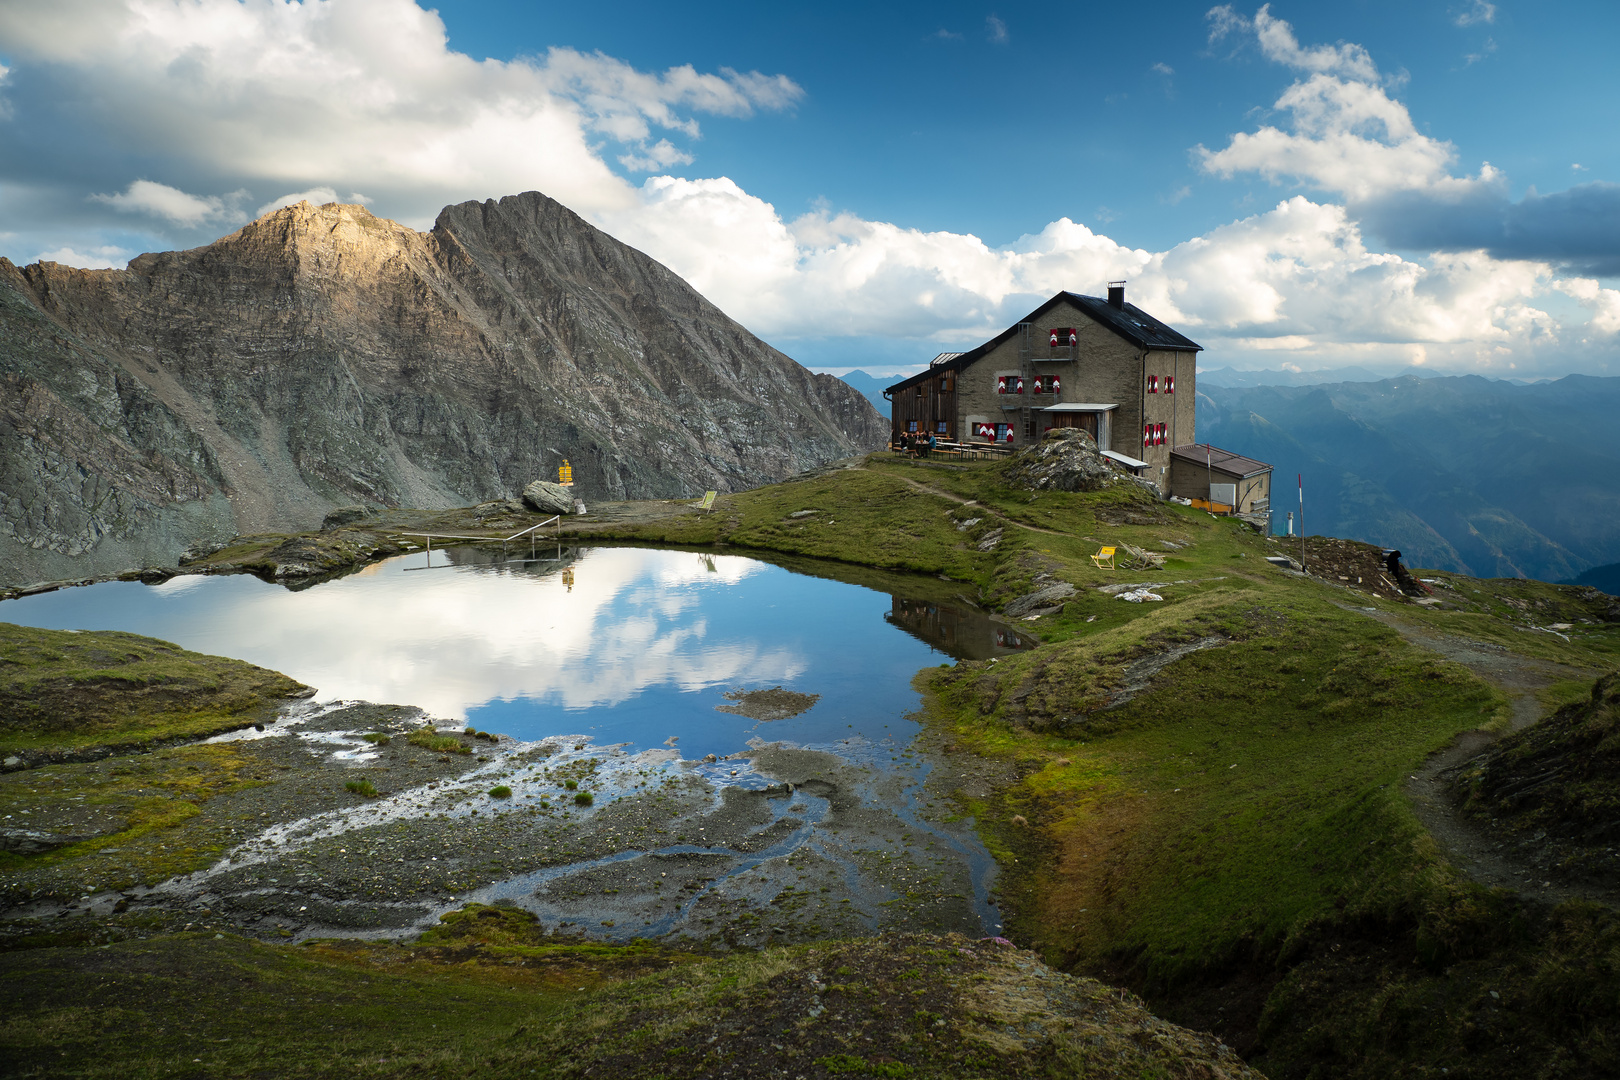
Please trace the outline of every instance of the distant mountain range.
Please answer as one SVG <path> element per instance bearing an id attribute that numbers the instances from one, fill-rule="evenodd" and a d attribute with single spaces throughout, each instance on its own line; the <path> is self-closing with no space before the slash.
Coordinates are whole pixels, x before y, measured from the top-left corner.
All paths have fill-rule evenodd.
<path id="1" fill-rule="evenodd" d="M 891 403 L 881 395 L 884 388 L 898 381 L 898 377 L 877 378 L 861 370 L 854 370 L 841 377 L 843 381 L 858 391 L 886 418 L 891 416 Z"/>
<path id="2" fill-rule="evenodd" d="M 1305 371 L 1283 370 L 1240 370 L 1227 367 L 1198 370 L 1197 379 L 1200 387 L 1215 386 L 1238 388 L 1269 386 L 1301 386 L 1351 382 L 1377 382 L 1410 376 L 1429 379 L 1445 377 L 1452 374 L 1419 367 L 1409 367 L 1403 371 L 1379 373 L 1359 366 Z M 1530 380 L 1509 379 L 1502 380 L 1514 385 L 1530 385 Z"/>
<path id="3" fill-rule="evenodd" d="M 1526 385 L 1468 377 L 1414 378 L 1307 386 L 1226 387 L 1210 384 L 1200 373 L 1198 439 L 1270 462 L 1274 467 L 1274 531 L 1282 531 L 1285 512 L 1296 508 L 1296 473 L 1304 476 L 1306 531 L 1354 538 L 1402 549 L 1409 564 L 1486 576 L 1523 576 L 1559 582 L 1620 559 L 1620 398 L 1620 379 L 1579 376 Z"/>

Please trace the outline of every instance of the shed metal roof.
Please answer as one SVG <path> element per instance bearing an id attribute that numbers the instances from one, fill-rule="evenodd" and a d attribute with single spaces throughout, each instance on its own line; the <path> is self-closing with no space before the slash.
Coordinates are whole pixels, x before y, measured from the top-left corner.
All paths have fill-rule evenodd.
<path id="1" fill-rule="evenodd" d="M 1049 413 L 1086 413 L 1111 411 L 1118 408 L 1118 404 L 1110 403 L 1061 403 L 1041 408 L 1036 410 Z"/>
<path id="2" fill-rule="evenodd" d="M 885 388 L 885 393 L 893 393 L 928 378 L 941 368 L 960 371 L 1014 336 L 1021 325 L 1035 323 L 1057 304 L 1066 301 L 1102 325 L 1145 350 L 1201 352 L 1202 347 L 1129 302 L 1116 309 L 1105 299 L 1063 291 L 1056 294 L 1021 320 L 993 338 L 975 348 L 957 354 L 941 353 L 930 364 L 928 369 Z"/>
<path id="3" fill-rule="evenodd" d="M 1111 450 L 1101 450 L 1101 455 L 1116 461 L 1130 468 L 1146 468 L 1148 463 Z"/>
<path id="4" fill-rule="evenodd" d="M 1197 465 L 1204 466 L 1242 478 L 1271 471 L 1272 465 L 1206 444 L 1185 444 L 1172 448 L 1171 455 Z"/>

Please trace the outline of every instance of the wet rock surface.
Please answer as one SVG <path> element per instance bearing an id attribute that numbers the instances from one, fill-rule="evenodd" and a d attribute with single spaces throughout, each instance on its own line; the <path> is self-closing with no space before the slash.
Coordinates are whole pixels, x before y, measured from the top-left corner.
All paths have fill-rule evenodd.
<path id="1" fill-rule="evenodd" d="M 855 740 L 835 752 L 759 743 L 714 762 L 685 762 L 670 748 L 635 753 L 573 737 L 526 743 L 452 727 L 434 729 L 419 709 L 363 703 L 300 704 L 279 720 L 185 747 L 12 773 L 0 785 L 0 815 L 9 851 L 52 851 L 52 856 L 11 867 L 3 884 L 0 936 L 34 936 L 75 915 L 146 930 L 207 926 L 276 940 L 331 936 L 409 938 L 467 902 L 502 903 L 528 910 L 548 929 L 612 940 L 651 938 L 735 948 L 900 930 L 994 934 L 998 919 L 989 898 L 991 867 L 951 797 L 982 797 L 991 781 L 982 762 Z M 145 829 L 178 795 L 188 795 L 179 821 Z"/>

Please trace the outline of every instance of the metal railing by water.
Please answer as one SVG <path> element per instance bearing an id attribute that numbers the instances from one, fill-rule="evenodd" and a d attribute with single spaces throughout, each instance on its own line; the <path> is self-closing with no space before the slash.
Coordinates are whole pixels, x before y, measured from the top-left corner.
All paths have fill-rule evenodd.
<path id="1" fill-rule="evenodd" d="M 547 525 L 555 523 L 557 527 L 557 537 L 560 544 L 560 514 L 552 517 L 506 537 L 416 532 L 401 532 L 396 535 L 426 538 L 426 564 L 422 567 L 407 567 L 406 570 L 425 569 L 431 568 L 432 539 L 456 540 L 486 543 L 500 542 L 503 549 L 503 560 L 506 556 L 508 545 L 527 534 L 531 538 L 531 559 L 536 556 L 535 544 L 537 531 Z"/>

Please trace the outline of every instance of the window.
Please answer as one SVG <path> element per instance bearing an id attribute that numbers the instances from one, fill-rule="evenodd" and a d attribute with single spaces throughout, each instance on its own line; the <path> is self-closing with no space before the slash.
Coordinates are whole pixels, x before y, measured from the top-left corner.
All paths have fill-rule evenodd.
<path id="1" fill-rule="evenodd" d="M 1159 423 L 1156 427 L 1154 445 L 1164 445 L 1167 438 L 1167 425 L 1164 423 Z"/>
<path id="2" fill-rule="evenodd" d="M 1012 425 L 1004 423 L 999 423 L 995 425 L 994 436 L 996 442 L 1013 442 L 1013 430 Z"/>
<path id="3" fill-rule="evenodd" d="M 1173 394 L 1174 392 L 1175 377 L 1172 375 L 1167 375 L 1165 378 L 1165 387 L 1164 392 L 1168 394 Z"/>
<path id="4" fill-rule="evenodd" d="M 917 383 L 915 389 L 915 396 L 919 398 L 923 397 L 925 392 L 924 385 L 923 383 Z"/>
<path id="5" fill-rule="evenodd" d="M 941 392 L 951 392 L 954 388 L 954 384 L 953 373 L 946 373 L 940 377 L 939 384 L 939 388 Z"/>
<path id="6" fill-rule="evenodd" d="M 1158 383 L 1159 377 L 1155 374 L 1148 376 L 1147 383 L 1147 393 L 1158 393 Z"/>
<path id="7" fill-rule="evenodd" d="M 1054 348 L 1071 346 L 1077 343 L 1077 330 L 1073 328 L 1054 328 L 1049 331 L 1049 346 Z"/>
<path id="8" fill-rule="evenodd" d="M 1059 376 L 1053 374 L 1049 375 L 1039 375 L 1034 378 L 1033 393 L 1038 394 L 1058 394 L 1060 385 Z"/>
<path id="9" fill-rule="evenodd" d="M 992 441 L 996 438 L 995 426 L 987 422 L 976 422 L 973 426 L 973 433 L 975 437 Z"/>
<path id="10" fill-rule="evenodd" d="M 936 422 L 936 434 L 944 435 L 948 433 L 948 422 L 942 420 Z"/>
<path id="11" fill-rule="evenodd" d="M 1002 394 L 1020 394 L 1024 393 L 1022 377 L 1017 375 L 997 375 L 997 393 Z"/>
<path id="12" fill-rule="evenodd" d="M 907 429 L 908 432 L 915 433 L 918 431 L 918 422 L 914 420 L 908 422 Z"/>

